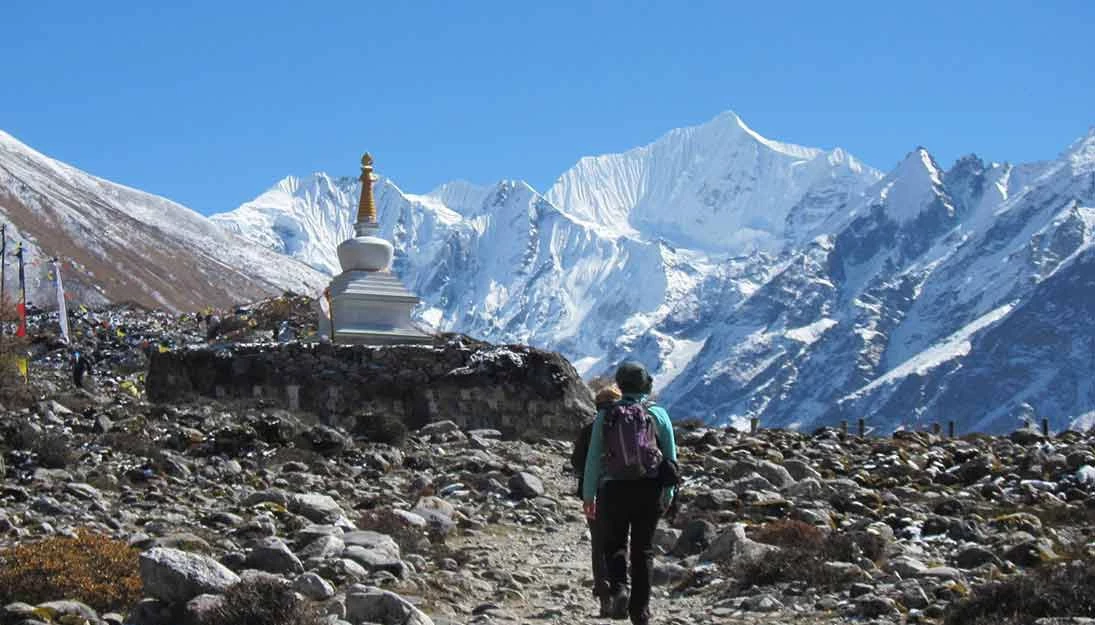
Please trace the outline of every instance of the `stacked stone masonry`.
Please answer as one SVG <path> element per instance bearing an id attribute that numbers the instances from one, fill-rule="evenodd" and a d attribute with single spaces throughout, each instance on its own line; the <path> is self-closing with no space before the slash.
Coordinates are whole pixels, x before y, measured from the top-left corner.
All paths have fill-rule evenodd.
<path id="1" fill-rule="evenodd" d="M 349 346 L 326 344 L 242 345 L 171 351 L 152 355 L 147 382 L 148 398 L 157 403 L 177 402 L 196 397 L 244 401 L 263 401 L 286 408 L 314 413 L 327 423 L 353 427 L 355 420 L 376 415 L 394 416 L 413 429 L 433 421 L 452 420 L 465 429 L 492 428 L 509 437 L 545 435 L 555 437 L 571 437 L 593 414 L 591 394 L 571 364 L 559 354 L 521 346 L 496 346 L 455 338 L 439 345 Z"/>

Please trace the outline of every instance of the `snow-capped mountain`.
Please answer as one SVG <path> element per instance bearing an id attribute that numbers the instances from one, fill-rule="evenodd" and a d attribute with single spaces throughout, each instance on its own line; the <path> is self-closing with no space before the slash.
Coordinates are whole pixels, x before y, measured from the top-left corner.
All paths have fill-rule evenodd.
<path id="1" fill-rule="evenodd" d="M 970 155 L 945 170 L 921 147 L 884 176 L 838 148 L 828 152 L 765 139 L 729 112 L 697 127 L 672 131 L 653 143 L 621 154 L 583 158 L 543 196 L 521 181 L 483 187 L 456 181 L 423 196 L 403 192 L 389 179 L 377 184 L 380 222 L 397 247 L 396 271 L 425 301 L 418 314 L 435 325 L 502 341 L 520 341 L 563 351 L 587 376 L 606 372 L 624 356 L 640 358 L 654 370 L 660 398 L 675 416 L 741 424 L 755 416 L 768 426 L 810 427 L 863 416 L 877 432 L 955 419 L 959 429 L 1009 430 L 1018 414 L 1048 416 L 1057 428 L 1095 409 L 1091 372 L 1095 365 L 1090 296 L 1095 267 L 1091 250 L 1095 223 L 1095 133 L 1078 141 L 1057 161 L 1019 165 L 988 163 Z M 335 271 L 334 246 L 349 233 L 358 191 L 356 181 L 317 174 L 305 180 L 286 179 L 258 199 L 214 220 L 245 237 L 293 255 L 324 271 Z"/>
<path id="2" fill-rule="evenodd" d="M 15 240 L 24 242 L 28 301 L 48 306 L 54 300 L 48 258 L 59 257 L 66 289 L 78 301 L 91 304 L 125 300 L 172 310 L 195 310 L 208 305 L 223 306 L 288 290 L 313 293 L 327 281 L 322 274 L 295 260 L 228 233 L 198 213 L 166 199 L 100 179 L 41 154 L 0 131 L 0 214 L 8 225 L 9 253 Z M 13 261 L 8 264 L 6 294 L 11 299 L 17 287 Z"/>
<path id="3" fill-rule="evenodd" d="M 960 430 L 1010 430 L 1019 418 L 1048 416 L 1056 429 L 1095 415 L 1093 292 L 1095 274 L 1095 130 L 1074 143 L 1057 160 L 1023 165 L 988 163 L 971 155 L 944 169 L 925 148 L 917 148 L 885 176 L 838 149 L 825 151 L 765 139 L 731 113 L 702 125 L 670 132 L 647 146 L 616 155 L 582 159 L 544 195 L 519 180 L 482 186 L 456 181 L 419 196 L 383 178 L 375 188 L 382 234 L 396 245 L 395 271 L 424 301 L 416 314 L 432 325 L 497 341 L 523 342 L 561 351 L 589 376 L 607 372 L 623 357 L 639 358 L 654 371 L 659 397 L 675 417 L 739 424 L 757 416 L 764 425 L 808 428 L 863 416 L 877 432 L 955 419 Z M 31 291 L 45 276 L 41 257 L 60 253 L 78 270 L 65 275 L 87 301 L 129 299 L 180 309 L 238 301 L 284 288 L 315 293 L 338 268 L 335 246 L 350 235 L 360 186 L 355 178 L 286 178 L 251 202 L 209 220 L 169 201 L 88 176 L 0 134 L 0 201 L 11 237 L 28 240 Z"/>
<path id="4" fill-rule="evenodd" d="M 584 158 L 560 177 L 545 197 L 577 219 L 597 225 L 607 233 L 645 237 L 657 235 L 681 246 L 718 253 L 743 253 L 753 250 L 778 251 L 786 245 L 809 240 L 822 220 L 881 176 L 839 148 L 828 152 L 770 140 L 751 130 L 735 113 L 727 112 L 704 125 L 674 130 L 652 144 L 620 154 Z"/>

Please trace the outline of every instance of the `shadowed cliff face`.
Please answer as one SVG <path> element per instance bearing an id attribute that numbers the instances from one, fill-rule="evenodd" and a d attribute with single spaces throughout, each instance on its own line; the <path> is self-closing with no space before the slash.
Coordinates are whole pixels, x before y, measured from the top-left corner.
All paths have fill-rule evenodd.
<path id="1" fill-rule="evenodd" d="M 434 421 L 450 420 L 465 428 L 488 428 L 500 430 L 505 437 L 571 436 L 593 416 L 592 395 L 569 362 L 558 354 L 521 346 L 492 346 L 480 343 L 474 345 L 457 339 L 438 346 L 370 346 L 290 345 L 275 347 L 237 346 L 230 350 L 200 349 L 153 354 L 147 381 L 148 397 L 157 403 L 174 402 L 194 395 L 247 401 L 258 398 L 320 415 L 325 421 L 353 426 L 354 419 L 371 414 L 394 417 L 415 428 Z"/>

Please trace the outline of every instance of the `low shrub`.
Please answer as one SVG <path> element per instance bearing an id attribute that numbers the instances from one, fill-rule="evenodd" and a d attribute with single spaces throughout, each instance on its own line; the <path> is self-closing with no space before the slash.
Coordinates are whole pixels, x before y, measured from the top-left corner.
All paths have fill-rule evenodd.
<path id="1" fill-rule="evenodd" d="M 265 579 L 256 579 L 238 583 L 230 587 L 224 595 L 224 600 L 201 619 L 202 625 L 321 625 L 324 621 L 321 614 L 315 606 L 299 596 L 287 585 L 277 580 Z"/>
<path id="2" fill-rule="evenodd" d="M 69 599 L 81 601 L 100 611 L 128 609 L 141 598 L 142 585 L 139 573 L 138 551 L 125 542 L 82 529 L 75 537 L 52 537 L 38 542 L 22 544 L 0 551 L 0 605 L 16 602 L 23 602 L 33 605 L 54 600 Z"/>
<path id="3" fill-rule="evenodd" d="M 730 574 L 736 576 L 742 588 L 773 585 L 778 583 L 800 581 L 816 587 L 827 588 L 839 584 L 842 580 L 833 578 L 832 571 L 825 566 L 827 562 L 854 562 L 861 558 L 866 558 L 878 563 L 885 554 L 885 541 L 880 537 L 862 531 L 842 533 L 838 532 L 827 533 L 810 524 L 794 520 L 782 520 L 764 525 L 754 532 L 753 537 L 756 541 L 780 547 L 778 551 L 758 560 L 742 563 L 730 563 L 724 566 Z"/>
<path id="4" fill-rule="evenodd" d="M 817 527 L 806 522 L 795 520 L 781 520 L 763 525 L 754 533 L 753 540 L 783 548 L 820 549 L 824 544 L 826 537 L 825 533 Z"/>
<path id="5" fill-rule="evenodd" d="M 1095 561 L 1087 559 L 1034 570 L 1007 580 L 977 587 L 968 598 L 951 605 L 945 619 L 945 625 L 1028 625 L 1041 618 L 1052 617 L 1095 617 Z"/>

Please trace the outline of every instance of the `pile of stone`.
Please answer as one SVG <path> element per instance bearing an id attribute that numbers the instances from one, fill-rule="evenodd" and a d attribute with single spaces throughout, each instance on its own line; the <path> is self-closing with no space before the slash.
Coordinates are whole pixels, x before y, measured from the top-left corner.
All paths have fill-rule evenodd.
<path id="1" fill-rule="evenodd" d="M 186 619 L 193 623 L 216 605 L 218 594 L 241 579 L 273 576 L 335 617 L 330 622 L 431 622 L 401 592 L 421 603 L 445 594 L 431 579 L 434 573 L 460 571 L 459 556 L 445 545 L 453 534 L 481 531 L 490 524 L 564 525 L 557 500 L 545 498 L 541 473 L 561 459 L 567 444 L 551 442 L 536 445 L 500 440 L 500 431 L 463 431 L 451 422 L 433 423 L 409 435 L 400 445 L 382 443 L 319 423 L 310 415 L 283 410 L 231 412 L 213 402 L 178 408 L 145 404 L 101 408 L 94 416 L 70 410 L 57 401 L 45 401 L 24 412 L 6 413 L 1 421 L 7 468 L 0 496 L 0 546 L 88 529 L 120 538 L 142 550 L 140 572 L 147 598 L 131 609 L 126 622 L 152 625 Z M 50 457 L 32 441 L 52 440 L 51 449 L 71 450 L 66 460 Z M 17 604 L 9 609 L 9 618 L 26 610 Z"/>
<path id="2" fill-rule="evenodd" d="M 1095 504 L 1095 437 L 1070 431 L 1051 438 L 1025 428 L 1007 437 L 974 436 L 955 440 L 919 432 L 900 432 L 887 439 L 852 438 L 830 428 L 808 435 L 785 431 L 759 431 L 755 436 L 731 431 L 697 429 L 680 433 L 686 474 L 692 476 L 682 521 L 661 535 L 663 548 L 688 572 L 685 592 L 706 595 L 718 614 L 743 616 L 751 612 L 828 610 L 850 617 L 879 619 L 883 622 L 934 622 L 945 614 L 949 604 L 966 596 L 972 588 L 1064 559 L 1095 554 L 1089 523 Z M 850 537 L 848 558 L 823 562 L 817 580 L 792 579 L 758 587 L 747 578 L 779 555 L 782 546 L 757 542 L 766 525 L 790 520 L 820 528 L 822 532 Z M 796 554 L 795 546 L 782 547 Z"/>
<path id="3" fill-rule="evenodd" d="M 371 623 L 499 624 L 529 622 L 599 623 L 589 591 L 589 544 L 562 431 L 521 431 L 520 411 L 507 410 L 507 432 L 475 422 L 435 421 L 419 427 L 382 410 L 336 419 L 321 418 L 264 397 L 246 403 L 200 395 L 157 405 L 111 381 L 89 391 L 72 391 L 64 362 L 52 363 L 46 324 L 37 324 L 38 366 L 29 407 L 0 409 L 0 549 L 90 528 L 138 548 L 144 599 L 113 614 L 99 614 L 68 596 L 37 606 L 11 604 L 0 611 L 0 623 L 201 623 L 238 581 L 272 580 L 320 609 L 332 625 Z M 711 428 L 680 428 L 677 434 L 686 482 L 678 515 L 658 530 L 654 611 L 664 623 L 935 623 L 976 588 L 1062 562 L 1095 556 L 1091 525 L 1095 503 L 1095 436 L 1075 431 L 1048 436 L 1025 429 L 1004 437 L 974 436 L 952 439 L 925 432 L 900 432 L 890 438 L 861 438 L 828 428 L 810 434 L 762 429 L 754 434 Z M 144 343 L 207 344 L 195 321 L 123 307 L 109 313 L 109 333 L 95 332 L 100 349 L 126 355 L 148 348 Z M 446 375 L 467 383 L 530 363 L 521 350 L 462 343 Z M 100 376 L 126 381 L 123 366 L 113 362 Z M 544 381 L 571 375 L 566 368 L 546 367 Z M 456 397 L 470 408 L 490 410 L 491 403 Z M 802 540 L 823 537 L 825 549 L 806 549 Z M 561 424 L 590 416 L 584 413 L 557 415 Z M 261 348 L 233 345 L 238 356 Z"/>

